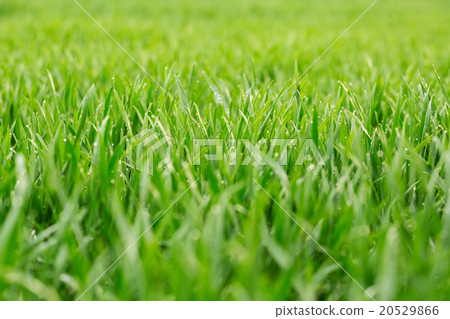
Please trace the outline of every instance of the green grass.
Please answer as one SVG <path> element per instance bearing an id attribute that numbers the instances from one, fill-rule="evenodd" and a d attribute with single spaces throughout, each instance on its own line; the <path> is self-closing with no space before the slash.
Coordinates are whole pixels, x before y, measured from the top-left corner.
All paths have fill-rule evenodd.
<path id="1" fill-rule="evenodd" d="M 294 86 L 288 87 L 373 1 L 339 0 L 157 1 L 79 1 L 137 59 L 164 88 L 166 94 L 70 0 L 5 0 L 0 7 L 0 300 L 75 299 L 198 178 L 198 182 L 82 297 L 87 300 L 368 300 L 366 295 L 254 181 L 260 183 L 376 300 L 447 300 L 450 295 L 450 171 L 449 128 L 450 33 L 448 1 L 382 0 Z M 296 154 L 289 153 L 288 166 L 279 166 L 275 160 L 266 166 L 232 166 L 228 161 L 192 163 L 194 138 L 247 139 L 253 141 L 275 138 L 314 139 L 326 165 L 295 165 Z M 149 180 L 125 161 L 126 141 L 143 130 L 171 135 L 172 165 L 156 170 Z M 277 151 L 262 147 L 267 156 Z"/>

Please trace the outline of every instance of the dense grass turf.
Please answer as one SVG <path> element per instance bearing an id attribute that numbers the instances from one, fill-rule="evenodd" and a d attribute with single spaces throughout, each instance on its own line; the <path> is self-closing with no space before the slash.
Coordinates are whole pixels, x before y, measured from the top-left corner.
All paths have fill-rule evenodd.
<path id="1" fill-rule="evenodd" d="M 181 1 L 177 0 L 79 1 L 168 91 L 164 92 L 70 0 L 7 0 L 0 3 L 0 299 L 75 299 L 149 226 L 199 177 L 198 181 L 82 298 L 86 300 L 160 299 L 195 300 L 281 300 L 286 299 L 367 300 L 367 296 L 252 179 L 257 181 L 376 299 L 448 299 L 450 295 L 450 162 L 449 137 L 450 1 L 382 0 L 295 86 L 288 86 L 337 38 L 372 1 L 324 0 Z M 313 139 L 326 163 L 322 166 L 314 161 L 295 166 L 296 154 L 289 151 L 288 166 L 280 166 L 274 159 L 265 166 L 231 166 L 229 161 L 193 163 L 194 138 L 248 139 L 252 142 L 274 138 Z M 144 129 L 171 136 L 171 165 L 155 170 L 150 180 L 128 165 L 124 155 L 127 140 Z M 263 145 L 265 159 L 282 152 Z"/>

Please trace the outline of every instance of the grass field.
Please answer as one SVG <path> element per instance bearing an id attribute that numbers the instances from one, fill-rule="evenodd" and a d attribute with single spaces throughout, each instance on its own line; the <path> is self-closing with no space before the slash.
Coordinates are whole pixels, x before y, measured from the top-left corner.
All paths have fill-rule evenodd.
<path id="1" fill-rule="evenodd" d="M 72 0 L 8 0 L 0 2 L 0 265 L 0 299 L 5 300 L 127 300 L 370 300 L 449 300 L 450 296 L 450 153 L 449 145 L 450 107 L 450 1 L 381 0 L 308 71 L 309 67 L 373 1 L 339 0 L 256 0 L 238 1 L 174 0 L 78 1 L 134 57 L 162 87 L 157 84 L 94 23 Z M 144 131 L 170 137 L 170 163 L 148 175 L 126 160 L 130 139 Z M 226 147 L 229 140 L 267 141 L 259 148 L 266 165 L 243 165 L 248 148 L 238 142 L 236 166 L 227 155 L 221 162 L 195 158 L 195 139 L 223 139 Z M 296 152 L 288 151 L 285 166 L 277 159 L 288 146 L 271 147 L 270 139 L 293 139 L 300 142 L 312 141 L 324 162 L 311 155 L 298 165 Z M 87 289 L 127 248 L 131 247 L 91 288 Z M 214 153 L 214 147 L 201 147 L 201 154 Z M 133 246 L 129 246 L 150 226 L 154 225 Z M 293 81 L 308 70 L 299 82 Z"/>

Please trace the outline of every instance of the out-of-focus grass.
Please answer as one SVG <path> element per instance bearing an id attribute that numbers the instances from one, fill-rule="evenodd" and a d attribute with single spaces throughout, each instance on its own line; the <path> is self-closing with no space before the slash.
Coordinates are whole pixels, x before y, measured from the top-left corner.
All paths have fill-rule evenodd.
<path id="1" fill-rule="evenodd" d="M 255 178 L 376 299 L 447 299 L 450 294 L 450 208 L 447 196 L 450 188 L 449 113 L 450 28 L 447 23 L 450 9 L 449 1 L 380 1 L 305 77 L 279 98 L 279 93 L 346 29 L 372 1 L 273 1 L 181 1 L 79 1 L 164 87 L 170 97 L 143 73 L 71 0 L 4 1 L 0 8 L 0 299 L 76 299 L 196 178 L 201 178 L 86 295 L 84 299 L 270 300 L 299 299 L 341 300 L 368 299 L 361 289 L 251 180 Z M 313 137 L 326 165 L 294 165 L 297 154 L 289 153 L 288 166 L 232 166 L 227 162 L 207 162 L 195 167 L 192 157 L 194 138 L 250 139 L 292 138 L 302 141 Z M 156 171 L 149 181 L 124 164 L 125 140 L 145 129 L 171 135 L 172 166 Z M 261 149 L 268 154 L 277 153 L 265 146 Z"/>

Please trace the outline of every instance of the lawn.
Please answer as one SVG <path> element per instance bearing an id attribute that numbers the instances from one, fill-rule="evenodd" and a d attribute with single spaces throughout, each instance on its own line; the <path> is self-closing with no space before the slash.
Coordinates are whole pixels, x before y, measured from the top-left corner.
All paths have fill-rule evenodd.
<path id="1" fill-rule="evenodd" d="M 108 36 L 73 0 L 4 0 L 0 4 L 0 300 L 234 300 L 448 300 L 450 296 L 450 23 L 449 0 L 379 0 L 321 59 L 317 59 L 371 4 L 373 0 L 235 0 L 221 1 L 193 0 L 77 0 L 112 37 Z M 138 165 L 139 146 L 149 136 L 165 144 L 152 152 L 151 171 Z"/>

